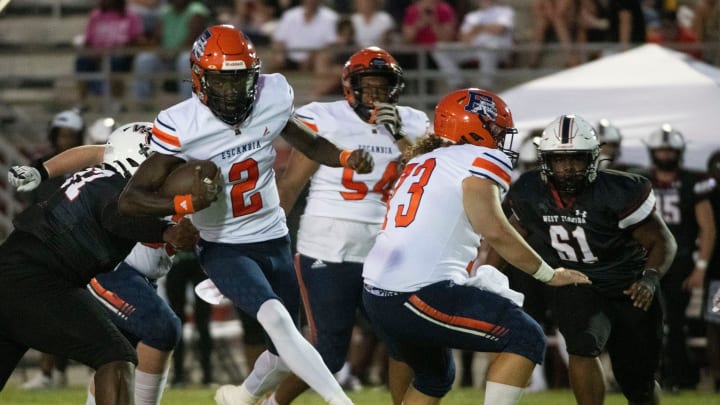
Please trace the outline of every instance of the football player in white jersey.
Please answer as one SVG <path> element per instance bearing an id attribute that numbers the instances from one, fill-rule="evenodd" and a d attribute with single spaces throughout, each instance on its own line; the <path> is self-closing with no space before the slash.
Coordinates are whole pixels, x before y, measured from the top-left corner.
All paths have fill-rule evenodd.
<path id="1" fill-rule="evenodd" d="M 509 149 L 515 130 L 510 109 L 498 96 L 488 91 L 470 88 L 453 92 L 440 101 L 435 110 L 434 134 L 418 143 L 399 178 L 390 201 L 383 228 L 365 261 L 363 301 L 370 320 L 394 357 L 407 363 L 415 371 L 412 385 L 406 391 L 403 404 L 437 404 L 450 389 L 454 378 L 454 366 L 450 348 L 499 353 L 488 369 L 485 403 L 497 405 L 517 404 L 536 364 L 542 362 L 546 345 L 546 338 L 540 326 L 520 308 L 522 295 L 508 288 L 506 278 L 493 267 L 481 265 L 476 276 L 469 276 L 481 240 L 491 246 L 516 267 L 551 285 L 563 285 L 589 282 L 586 276 L 573 270 L 551 268 L 523 240 L 505 218 L 500 203 L 509 187 L 512 165 L 508 155 L 517 155 Z"/>
<path id="2" fill-rule="evenodd" d="M 128 215 L 161 215 L 193 213 L 193 222 L 200 232 L 200 260 L 206 272 L 222 294 L 230 299 L 241 310 L 257 319 L 266 331 L 271 343 L 269 349 L 261 355 L 247 379 L 239 386 L 226 385 L 219 388 L 214 397 L 219 404 L 253 403 L 290 370 L 305 381 L 329 403 L 351 403 L 311 344 L 298 331 L 299 297 L 298 281 L 295 276 L 285 215 L 281 208 L 272 166 L 276 156 L 271 142 L 281 134 L 294 147 L 321 163 L 333 167 L 346 167 L 361 173 L 371 172 L 373 165 L 371 155 L 363 149 L 342 150 L 301 124 L 293 111 L 293 90 L 282 74 L 260 74 L 260 61 L 251 42 L 232 25 L 211 26 L 195 40 L 191 54 L 191 72 L 194 93 L 191 98 L 160 112 L 155 120 L 151 148 L 155 151 L 138 170 L 135 180 L 126 187 L 119 201 L 120 211 Z M 219 179 L 194 180 L 193 193 L 168 197 L 157 193 L 171 171 L 180 164 L 193 160 L 211 160 L 220 168 Z"/>
<path id="3" fill-rule="evenodd" d="M 428 132 L 429 120 L 424 112 L 396 104 L 404 85 L 401 67 L 390 53 L 378 47 L 367 47 L 353 54 L 346 63 L 341 77 L 346 99 L 332 102 L 313 102 L 298 109 L 297 114 L 303 123 L 333 143 L 350 149 L 363 148 L 372 154 L 375 167 L 371 173 L 357 174 L 350 169 L 329 167 L 318 163 L 295 151 L 291 153 L 287 168 L 278 183 L 281 205 L 288 214 L 309 179 L 311 183 L 306 207 L 298 231 L 296 267 L 313 343 L 332 373 L 337 373 L 342 368 L 346 358 L 357 312 L 361 304 L 362 282 L 362 264 L 382 224 L 389 193 L 397 177 L 402 146 L 407 146 Z M 308 387 L 295 376 L 289 376 L 278 388 L 273 396 L 264 401 L 269 404 L 288 404 Z"/>
<path id="4" fill-rule="evenodd" d="M 99 274 L 86 287 L 97 300 L 101 302 L 115 325 L 133 342 L 138 354 L 138 364 L 135 371 L 135 404 L 159 404 L 166 383 L 170 356 L 182 333 L 180 320 L 165 301 L 156 292 L 157 280 L 169 273 L 175 251 L 172 246 L 160 243 L 156 244 L 137 243 L 126 258 L 112 272 Z M 28 192 L 38 187 L 45 178 L 52 178 L 75 172 L 89 166 L 101 164 L 104 160 L 111 161 L 115 160 L 109 153 L 106 159 L 106 145 L 87 145 L 69 149 L 44 162 L 37 162 L 34 167 L 22 166 L 13 166 L 8 174 L 8 182 L 20 191 Z M 114 132 L 108 142 L 114 145 L 112 154 L 123 148 Z M 94 386 L 88 392 L 88 404 L 94 403 Z M 135 123 L 145 126 L 149 132 L 153 123 Z"/>

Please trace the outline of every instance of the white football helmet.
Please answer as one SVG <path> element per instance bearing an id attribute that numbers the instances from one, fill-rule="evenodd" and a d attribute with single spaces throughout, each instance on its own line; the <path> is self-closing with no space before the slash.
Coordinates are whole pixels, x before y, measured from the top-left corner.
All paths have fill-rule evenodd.
<path id="1" fill-rule="evenodd" d="M 574 115 L 561 115 L 545 128 L 538 143 L 538 151 L 541 171 L 545 181 L 551 180 L 559 190 L 570 194 L 578 192 L 586 183 L 592 183 L 597 178 L 599 150 L 599 142 L 595 130 L 591 124 L 581 117 Z M 552 165 L 552 158 L 559 154 L 586 154 L 587 164 L 584 172 L 568 173 L 560 175 L 554 173 Z"/>
<path id="2" fill-rule="evenodd" d="M 153 124 L 149 122 L 134 122 L 122 126 L 111 133 L 105 146 L 104 159 L 104 163 L 111 166 L 125 177 L 129 177 L 133 175 L 142 162 L 150 155 L 149 142 L 152 131 Z"/>
<path id="3" fill-rule="evenodd" d="M 684 138 L 680 131 L 676 130 L 670 124 L 665 123 L 658 129 L 652 132 L 645 142 L 650 155 L 650 159 L 656 167 L 662 170 L 675 170 L 680 166 L 686 145 Z M 655 152 L 660 149 L 668 149 L 676 151 L 676 157 L 667 159 L 658 159 Z"/>
<path id="4" fill-rule="evenodd" d="M 603 118 L 598 122 L 597 129 L 597 133 L 600 144 L 620 144 L 622 140 L 622 136 L 620 132 L 619 128 L 614 125 L 607 119 Z"/>

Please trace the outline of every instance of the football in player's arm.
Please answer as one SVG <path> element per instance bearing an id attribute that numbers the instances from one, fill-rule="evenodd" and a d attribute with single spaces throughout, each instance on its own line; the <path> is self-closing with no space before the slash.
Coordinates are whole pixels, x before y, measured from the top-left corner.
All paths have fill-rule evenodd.
<path id="1" fill-rule="evenodd" d="M 217 389 L 215 399 L 219 404 L 252 403 L 267 392 L 289 372 L 294 372 L 330 403 L 346 404 L 351 402 L 312 346 L 298 331 L 299 288 L 295 274 L 284 212 L 280 209 L 273 165 L 276 155 L 272 143 L 280 135 L 302 153 L 324 165 L 351 169 L 359 173 L 369 173 L 374 167 L 369 153 L 362 149 L 342 150 L 300 123 L 293 111 L 293 89 L 282 74 L 260 74 L 260 60 L 251 41 L 235 28 L 227 25 L 215 25 L 210 27 L 196 39 L 191 52 L 191 72 L 193 96 L 160 112 L 154 121 L 151 148 L 155 153 L 145 160 L 119 198 L 119 208 L 124 214 L 140 216 L 194 213 L 193 222 L 200 232 L 200 259 L 204 269 L 219 291 L 240 309 L 260 322 L 269 338 L 271 345 L 257 360 L 251 373 L 241 386 L 227 385 Z M 191 194 L 167 196 L 157 192 L 175 167 L 191 160 L 210 160 L 220 168 L 218 179 L 197 179 Z"/>

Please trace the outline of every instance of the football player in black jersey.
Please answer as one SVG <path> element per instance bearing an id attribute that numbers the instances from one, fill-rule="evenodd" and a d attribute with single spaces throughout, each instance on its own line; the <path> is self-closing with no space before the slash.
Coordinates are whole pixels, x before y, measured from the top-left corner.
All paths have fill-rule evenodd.
<path id="1" fill-rule="evenodd" d="M 132 382 L 133 364 L 137 362 L 135 350 L 106 315 L 102 307 L 85 287 L 96 274 L 110 271 L 125 258 L 137 241 L 153 243 L 166 242 L 180 249 L 192 248 L 197 240 L 197 231 L 185 220 L 175 225 L 152 217 L 127 217 L 119 214 L 117 207 L 118 196 L 128 179 L 148 154 L 148 138 L 152 125 L 148 123 L 133 123 L 121 127 L 112 134 L 108 143 L 103 167 L 92 167 L 76 173 L 45 201 L 31 206 L 16 217 L 14 223 L 15 229 L 0 248 L 0 360 L 0 390 L 4 386 L 18 362 L 29 348 L 74 359 L 95 369 L 96 404 L 132 404 Z"/>
<path id="2" fill-rule="evenodd" d="M 595 129 L 580 116 L 564 115 L 556 119 L 544 130 L 538 145 L 540 168 L 523 174 L 511 187 L 508 197 L 512 211 L 511 222 L 548 264 L 578 269 L 591 279 L 593 285 L 584 285 L 560 287 L 556 290 L 555 311 L 560 331 L 566 339 L 569 358 L 569 378 L 578 404 L 603 404 L 605 392 L 603 373 L 598 356 L 605 348 L 609 352 L 615 377 L 630 404 L 659 404 L 659 389 L 653 377 L 659 362 L 661 343 L 662 311 L 656 293 L 662 276 L 670 265 L 676 248 L 674 239 L 655 209 L 655 198 L 650 182 L 644 177 L 611 170 L 598 170 L 599 145 Z M 493 253 L 489 262 L 496 261 Z"/>
<path id="3" fill-rule="evenodd" d="M 651 167 L 644 171 L 635 171 L 648 177 L 652 183 L 657 200 L 656 205 L 665 222 L 678 243 L 677 254 L 661 284 L 665 305 L 667 332 L 662 371 L 662 387 L 676 391 L 682 388 L 694 389 L 699 380 L 699 368 L 686 343 L 688 320 L 685 314 L 690 298 L 692 289 L 702 288 L 705 273 L 713 248 L 716 234 L 709 195 L 715 185 L 714 180 L 707 177 L 704 173 L 688 170 L 682 167 L 683 157 L 686 145 L 682 134 L 675 128 L 668 124 L 664 124 L 645 140 L 650 155 Z"/>
<path id="4" fill-rule="evenodd" d="M 704 301 L 707 341 L 707 361 L 714 383 L 715 392 L 720 394 L 720 241 L 716 238 L 714 250 L 705 275 Z M 720 149 L 714 152 L 707 161 L 707 169 L 708 173 L 716 182 L 720 182 Z M 712 206 L 716 229 L 720 228 L 720 187 L 716 186 L 710 197 Z"/>

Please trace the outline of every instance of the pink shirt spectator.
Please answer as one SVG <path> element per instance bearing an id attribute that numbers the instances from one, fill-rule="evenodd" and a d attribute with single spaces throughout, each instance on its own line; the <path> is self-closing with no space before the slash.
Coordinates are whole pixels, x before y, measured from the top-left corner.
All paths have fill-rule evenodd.
<path id="1" fill-rule="evenodd" d="M 141 16 L 129 11 L 124 14 L 113 11 L 102 12 L 98 8 L 90 13 L 85 35 L 85 43 L 88 48 L 98 49 L 109 48 L 127 45 L 131 43 L 143 34 L 143 26 Z"/>
<path id="2" fill-rule="evenodd" d="M 452 6 L 445 2 L 440 1 L 435 3 L 433 13 L 436 20 L 442 25 L 449 24 L 454 25 L 456 20 L 456 16 Z M 440 40 L 446 40 L 438 38 L 430 25 L 428 25 L 419 29 L 416 34 L 413 43 L 421 45 L 430 45 L 434 44 Z M 409 26 L 415 24 L 417 20 L 422 17 L 422 13 L 426 12 L 424 8 L 419 7 L 417 3 L 408 6 L 404 13 L 403 26 Z"/>

